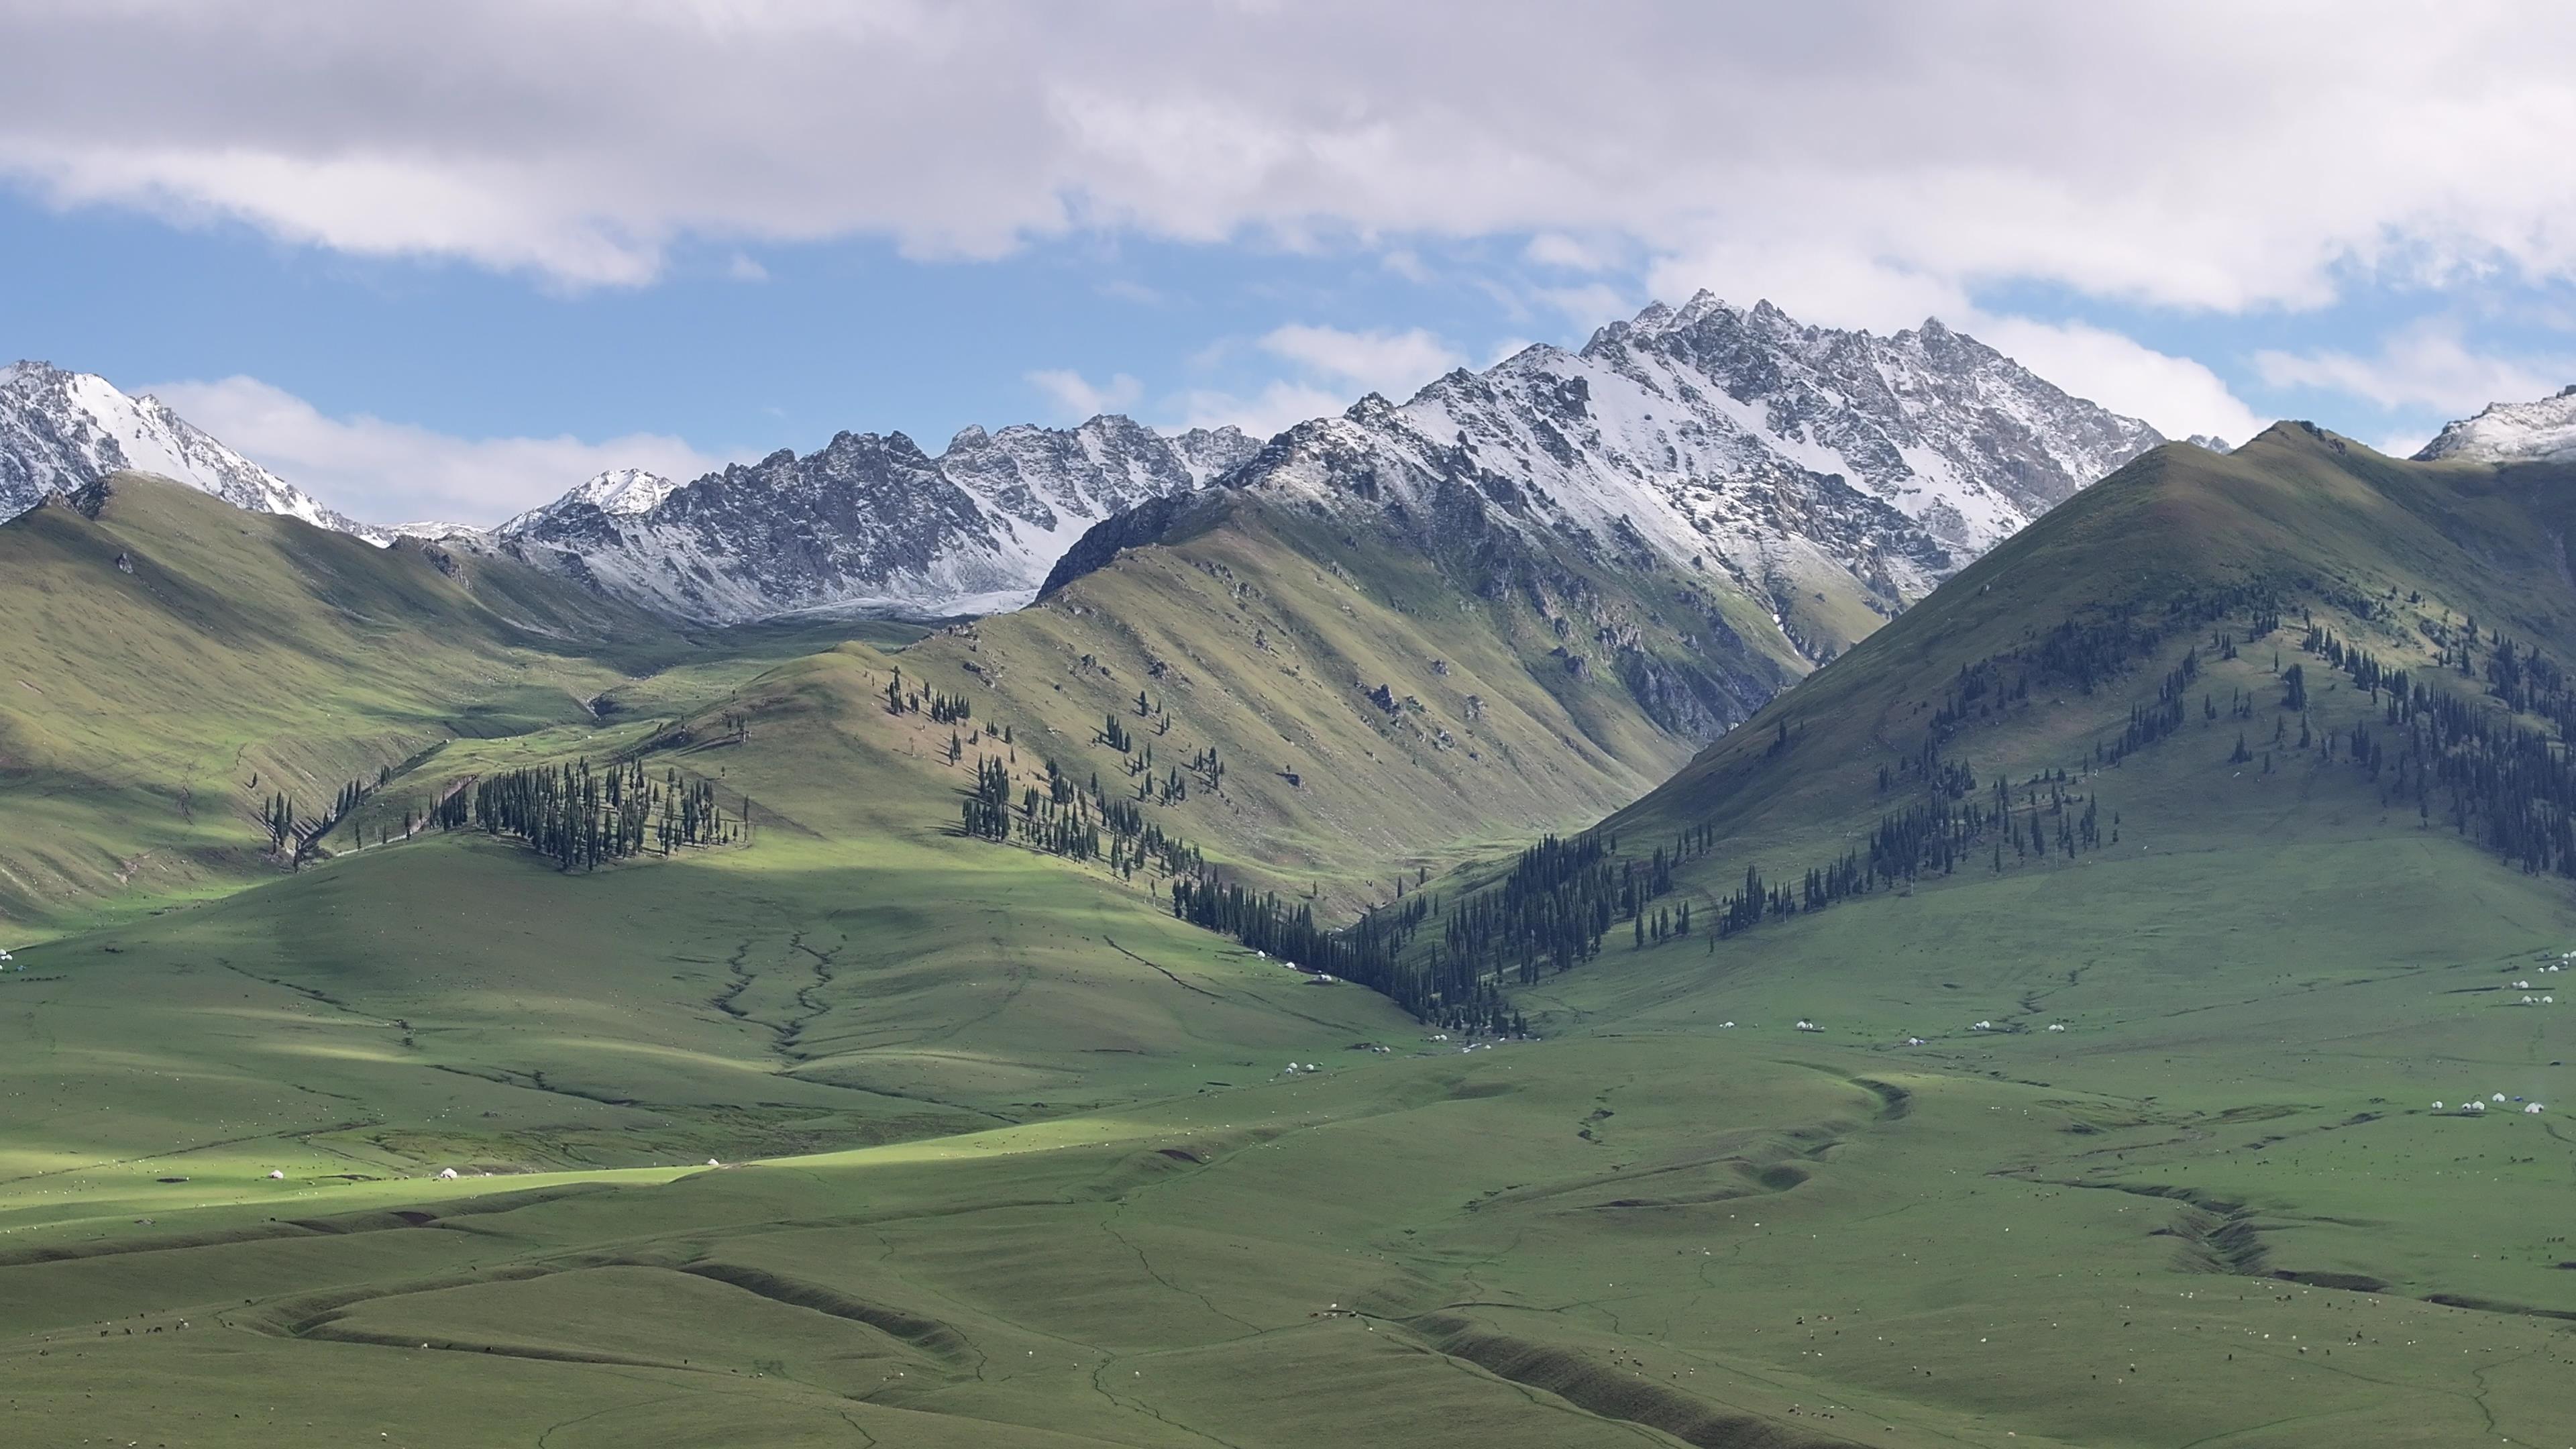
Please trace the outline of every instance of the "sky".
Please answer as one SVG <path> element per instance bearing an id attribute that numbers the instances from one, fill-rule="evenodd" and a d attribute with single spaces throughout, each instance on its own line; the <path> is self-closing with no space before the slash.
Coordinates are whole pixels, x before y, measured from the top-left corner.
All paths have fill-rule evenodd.
<path id="1" fill-rule="evenodd" d="M 311 0 L 0 0 L 0 357 L 40 358 L 143 391 L 323 500 L 368 520 L 492 522 L 619 465 L 683 475 L 856 431 L 903 431 L 935 453 L 957 429 L 1125 412 L 1163 428 L 1232 423 L 1261 433 L 1541 342 L 1577 347 L 1601 323 L 1704 289 L 1822 325 L 1895 331 L 1938 315 L 2069 389 L 2174 434 L 2243 439 L 2277 417 L 2307 418 L 2389 451 L 2412 451 L 2446 420 L 2576 381 L 2576 6 L 2460 3 L 1802 4 L 1103 0 L 1093 5 L 892 0 L 519 0 L 407 8 Z"/>

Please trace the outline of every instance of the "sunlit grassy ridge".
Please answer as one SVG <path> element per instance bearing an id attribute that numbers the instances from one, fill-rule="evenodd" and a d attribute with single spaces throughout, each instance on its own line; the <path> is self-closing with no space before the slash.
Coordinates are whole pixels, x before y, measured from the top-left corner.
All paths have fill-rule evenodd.
<path id="1" fill-rule="evenodd" d="M 0 657 L 0 822 L 0 908 L 18 932 L 232 888 L 267 874 L 261 808 L 273 794 L 290 794 L 308 819 L 326 810 L 338 789 L 456 736 L 501 735 L 592 718 L 587 701 L 639 674 L 706 652 L 651 619 L 502 560 L 463 560 L 409 542 L 386 550 L 288 519 L 243 512 L 177 484 L 121 474 L 104 484 L 93 511 L 49 505 L 0 529 Z"/>
<path id="2" fill-rule="evenodd" d="M 1809 669 L 1776 624 L 1728 588 L 1657 565 L 1584 556 L 1428 556 L 1417 542 L 1351 516 L 1305 512 L 1277 499 L 1211 496 L 1190 524 L 1071 582 L 1036 607 L 935 636 L 906 652 L 906 667 L 1029 728 L 1040 747 L 1088 770 L 1112 767 L 1116 755 L 1089 746 L 1104 713 L 1133 714 L 1138 691 L 1169 718 L 1170 734 L 1153 737 L 1159 764 L 1214 746 L 1230 764 L 1222 792 L 1203 792 L 1158 818 L 1264 881 L 1319 890 L 1338 909 L 1387 896 L 1392 875 L 1591 819 L 1641 794 L 1685 760 L 1708 724 L 1684 674 L 1747 711 Z"/>

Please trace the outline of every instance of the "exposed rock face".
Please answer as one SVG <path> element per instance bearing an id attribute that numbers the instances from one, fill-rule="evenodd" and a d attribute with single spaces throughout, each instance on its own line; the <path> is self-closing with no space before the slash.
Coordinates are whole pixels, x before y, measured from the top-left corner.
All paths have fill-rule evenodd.
<path id="1" fill-rule="evenodd" d="M 633 471 L 604 475 L 494 531 L 495 546 L 665 612 L 709 622 L 733 622 L 800 613 L 940 614 L 986 612 L 1027 602 L 1058 557 L 1096 523 L 1142 503 L 1191 491 L 1252 455 L 1257 445 L 1235 429 L 1197 430 L 1170 439 L 1124 417 L 1102 416 L 1069 431 L 1022 425 L 991 433 L 967 427 L 934 459 L 903 434 L 841 433 L 812 455 L 783 451 L 681 485 Z"/>
<path id="2" fill-rule="evenodd" d="M 1888 338 L 1802 326 L 1766 303 L 1738 310 L 1703 293 L 1679 310 L 1659 305 L 1599 331 L 1580 352 L 1533 346 L 1482 373 L 1452 372 L 1400 406 L 1373 395 L 1339 416 L 1292 427 L 1224 481 L 1227 486 L 1383 513 L 1420 529 L 1427 547 L 1446 548 L 1483 530 L 1554 534 L 1596 554 L 1679 561 L 1720 574 L 1786 616 L 1792 600 L 1852 589 L 1890 613 L 2084 485 L 2164 440 L 2151 427 L 2068 395 L 1991 349 L 1934 321 Z M 1066 557 L 1048 587 L 1106 559 L 1101 549 L 1169 518 L 1130 522 Z"/>

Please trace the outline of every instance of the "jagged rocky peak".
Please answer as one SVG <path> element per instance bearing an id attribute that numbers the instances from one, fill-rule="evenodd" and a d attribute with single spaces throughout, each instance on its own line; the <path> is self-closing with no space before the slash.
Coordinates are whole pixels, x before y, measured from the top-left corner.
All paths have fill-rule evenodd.
<path id="1" fill-rule="evenodd" d="M 674 480 L 643 469 L 629 467 L 604 471 L 574 490 L 570 496 L 591 504 L 610 514 L 627 515 L 648 512 L 681 485 Z"/>
<path id="2" fill-rule="evenodd" d="M 2458 460 L 2494 464 L 2538 462 L 2576 462 L 2576 384 L 2532 403 L 2493 403 L 2473 417 L 2448 424 L 2414 457 L 2418 461 Z"/>
<path id="3" fill-rule="evenodd" d="M 121 469 L 162 475 L 248 510 L 289 516 L 383 544 L 393 536 L 333 510 L 195 427 L 153 396 L 130 397 L 98 375 L 61 369 L 40 361 L 20 361 L 0 368 L 0 518 L 15 516 L 55 493 L 72 493 Z"/>
<path id="4" fill-rule="evenodd" d="M 1282 433 L 1229 483 L 1369 507 L 1398 503 L 1417 519 L 1471 496 L 1520 529 L 1542 529 L 1723 572 L 1786 612 L 1825 581 L 1863 589 L 1879 609 L 1899 608 L 2057 502 L 2163 440 L 2152 427 L 2069 395 L 1991 348 L 1934 320 L 1891 337 L 1806 326 L 1766 301 L 1743 309 L 1702 291 L 1678 308 L 1659 303 L 1598 330 L 1579 352 L 1533 345 L 1481 373 L 1453 370 L 1400 405 L 1372 394 L 1344 412 Z"/>
<path id="5" fill-rule="evenodd" d="M 927 616 L 1013 607 L 1031 597 L 1055 561 L 1093 524 L 1154 499 L 1191 491 L 1248 459 L 1259 446 L 1236 429 L 1194 430 L 1171 438 L 1121 415 L 1102 415 L 1067 430 L 1030 425 L 961 428 L 935 459 L 903 434 L 841 433 L 809 456 L 786 450 L 682 484 L 637 470 L 614 470 L 496 530 L 498 545 L 530 561 L 551 565 L 611 593 L 684 617 L 729 623 L 798 612 L 888 613 Z"/>

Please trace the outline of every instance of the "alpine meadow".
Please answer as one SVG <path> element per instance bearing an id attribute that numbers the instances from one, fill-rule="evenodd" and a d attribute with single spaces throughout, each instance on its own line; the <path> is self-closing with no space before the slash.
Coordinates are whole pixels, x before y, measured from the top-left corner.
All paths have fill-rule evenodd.
<path id="1" fill-rule="evenodd" d="M 330 409 L 247 376 L 154 388 L 47 363 L 0 367 L 0 1443 L 634 1449 L 734 1446 L 2576 1447 L 2576 386 L 2556 394 L 2428 326 L 2406 345 L 2528 400 L 2454 409 L 2387 351 L 2202 346 L 2210 366 L 2113 333 L 2344 315 L 2290 286 L 2196 301 L 2200 217 L 2177 213 L 2135 282 L 2022 253 L 2104 256 L 2111 232 L 1893 242 L 1898 196 L 1985 185 L 1931 163 L 1851 227 L 1757 247 L 1755 203 L 1833 211 L 1841 142 L 1781 151 L 1814 185 L 1682 220 L 1521 225 L 1431 209 L 1488 191 L 1497 215 L 1576 205 L 1520 194 L 1549 144 L 1514 126 L 1401 205 L 1342 170 L 1424 133 L 1366 129 L 1292 144 L 1131 105 L 1092 49 L 961 62 L 945 47 L 1008 27 L 884 16 L 598 21 L 600 49 L 663 68 L 649 115 L 582 42 L 583 97 L 424 45 L 409 81 L 317 37 L 313 61 L 264 60 L 233 191 L 34 160 L 0 123 L 0 210 L 38 236 L 113 215 L 154 246 L 218 249 L 196 289 L 318 301 L 244 359 L 408 317 L 368 337 Z M 1111 339 L 1174 376 L 1017 374 L 1062 403 L 1053 422 L 893 430 L 988 404 L 964 391 L 1013 336 L 1096 345 L 1097 305 L 1150 319 Z M 891 350 L 910 287 L 994 293 L 820 423 L 783 384 L 835 308 L 890 311 L 835 349 Z M 603 106 L 632 136 L 574 170 L 400 170 L 415 108 L 446 116 L 420 146 Z M 758 446 L 695 450 L 719 434 L 597 405 L 703 346 Z M 475 439 L 379 417 L 367 389 L 412 347 L 453 376 L 450 327 L 494 372 L 439 395 Z M 804 94 L 896 84 L 852 57 L 916 45 L 920 83 L 970 88 L 959 137 Z M 1256 16 L 1299 105 L 1390 115 L 1381 66 L 1409 50 L 1312 61 Z M 1242 321 L 1438 286 L 1495 311 L 1494 347 L 1462 323 Z M 2416 396 L 2448 414 L 2376 433 L 2174 399 Z M 340 155 L 267 165 L 259 128 L 375 74 Z M 967 153 L 1042 125 L 1111 149 L 1144 137 L 1186 204 L 1079 158 Z M 1023 161 L 1049 181 L 1055 223 L 913 186 L 915 168 L 1002 188 Z M 1667 127 L 1711 141 L 1697 113 L 1590 121 L 1602 188 Z M 1854 326 L 1897 281 L 1948 286 L 1953 325 Z M 803 125 L 864 156 L 772 197 Z M 482 33 L 515 70 L 556 63 L 537 29 Z M 1155 41 L 1164 80 L 1191 95 L 1195 41 Z M 1212 178 L 1333 196 L 1251 207 Z"/>

